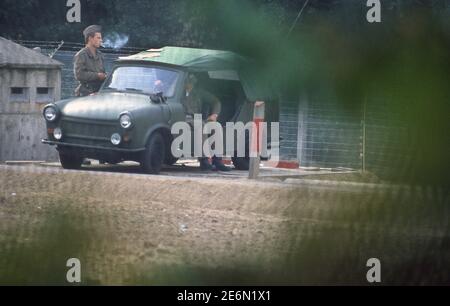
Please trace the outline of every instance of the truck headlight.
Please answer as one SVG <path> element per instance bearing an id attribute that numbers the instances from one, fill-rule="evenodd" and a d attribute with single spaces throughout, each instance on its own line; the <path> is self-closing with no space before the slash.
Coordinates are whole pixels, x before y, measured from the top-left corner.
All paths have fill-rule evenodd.
<path id="1" fill-rule="evenodd" d="M 125 129 L 127 129 L 131 127 L 132 125 L 132 119 L 130 114 L 128 113 L 124 113 L 122 114 L 121 114 L 119 119 L 121 127 Z"/>
<path id="2" fill-rule="evenodd" d="M 120 144 L 122 139 L 121 138 L 120 134 L 116 133 L 115 133 L 111 136 L 110 140 L 112 144 L 117 146 L 118 145 Z"/>
<path id="3" fill-rule="evenodd" d="M 47 121 L 52 122 L 56 120 L 58 112 L 57 111 L 56 107 L 53 105 L 49 105 L 44 108 L 43 113 L 44 117 Z"/>
<path id="4" fill-rule="evenodd" d="M 62 138 L 62 134 L 63 136 L 61 128 L 58 127 L 54 129 L 53 134 L 53 135 L 56 140 L 61 140 Z"/>

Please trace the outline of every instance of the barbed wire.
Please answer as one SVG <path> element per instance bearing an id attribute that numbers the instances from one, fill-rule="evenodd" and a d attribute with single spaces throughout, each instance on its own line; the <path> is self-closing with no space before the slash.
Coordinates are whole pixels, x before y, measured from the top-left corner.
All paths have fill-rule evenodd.
<path id="1" fill-rule="evenodd" d="M 21 45 L 29 48 L 33 48 L 38 47 L 48 49 L 56 49 L 61 43 L 61 41 L 51 41 L 29 40 L 12 40 Z M 145 50 L 148 48 L 127 47 L 115 48 L 101 47 L 101 51 L 106 53 L 123 54 L 128 54 L 137 53 Z M 64 43 L 59 50 L 63 50 L 74 51 L 83 48 L 85 44 L 73 42 L 68 42 L 64 41 Z"/>

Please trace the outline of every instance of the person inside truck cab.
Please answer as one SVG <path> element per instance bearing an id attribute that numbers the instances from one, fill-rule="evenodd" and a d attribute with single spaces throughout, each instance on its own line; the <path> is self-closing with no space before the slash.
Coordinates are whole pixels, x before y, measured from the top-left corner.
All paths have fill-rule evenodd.
<path id="1" fill-rule="evenodd" d="M 189 74 L 185 86 L 185 94 L 183 97 L 182 102 L 186 115 L 186 122 L 190 124 L 193 129 L 193 124 L 194 114 L 202 114 L 203 121 L 216 121 L 221 111 L 221 103 L 219 99 L 209 92 L 198 86 L 198 81 L 194 74 Z M 210 163 L 208 158 L 203 156 L 203 157 L 198 158 L 200 163 L 200 168 L 204 171 L 216 170 L 219 171 L 230 171 L 231 169 L 223 164 L 222 158 L 215 156 L 212 157 L 212 164 Z M 204 109 L 208 110 L 205 117 L 202 113 Z M 203 140 L 203 142 L 207 138 L 205 134 Z"/>

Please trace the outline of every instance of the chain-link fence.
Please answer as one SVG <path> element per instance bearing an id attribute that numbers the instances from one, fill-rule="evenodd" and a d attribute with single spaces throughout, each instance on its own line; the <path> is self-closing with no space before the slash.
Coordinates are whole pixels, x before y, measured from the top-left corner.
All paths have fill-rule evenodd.
<path id="1" fill-rule="evenodd" d="M 337 169 L 341 168 L 368 171 L 384 178 L 392 177 L 403 178 L 408 175 L 410 169 L 416 167 L 417 151 L 421 149 L 419 144 L 414 142 L 414 128 L 402 112 L 401 108 L 394 107 L 395 99 L 386 94 L 384 98 L 369 96 L 353 103 L 344 103 L 336 97 L 322 95 L 310 96 L 295 101 L 286 99 L 282 99 L 280 107 L 280 129 L 281 143 L 280 148 L 282 159 L 299 161 L 301 167 Z M 450 137 L 440 141 L 450 143 Z"/>

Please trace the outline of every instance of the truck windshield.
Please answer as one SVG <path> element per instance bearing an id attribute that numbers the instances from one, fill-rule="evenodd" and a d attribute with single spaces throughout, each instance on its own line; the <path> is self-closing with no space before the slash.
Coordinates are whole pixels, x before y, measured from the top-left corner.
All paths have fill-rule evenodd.
<path id="1" fill-rule="evenodd" d="M 173 96 L 174 94 L 178 73 L 174 71 L 157 68 L 147 67 L 138 67 L 125 66 L 123 67 L 119 67 L 114 70 L 112 76 L 107 80 L 103 89 L 110 89 L 122 91 L 128 91 L 139 92 L 149 94 L 154 94 L 162 92 L 164 96 L 169 97 Z"/>

